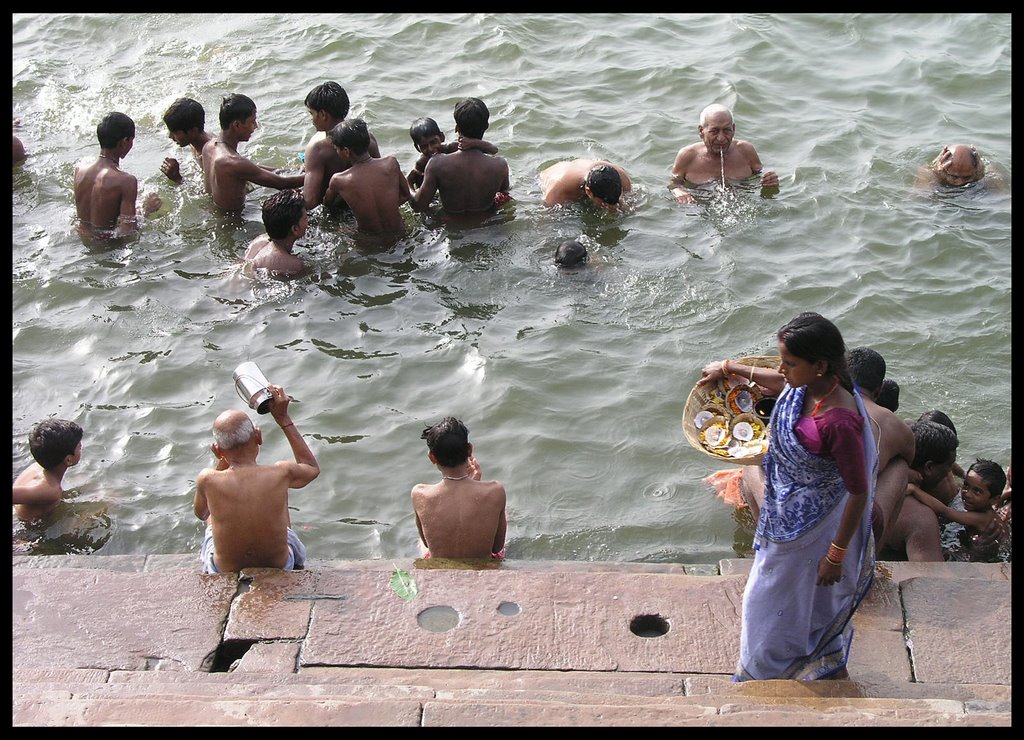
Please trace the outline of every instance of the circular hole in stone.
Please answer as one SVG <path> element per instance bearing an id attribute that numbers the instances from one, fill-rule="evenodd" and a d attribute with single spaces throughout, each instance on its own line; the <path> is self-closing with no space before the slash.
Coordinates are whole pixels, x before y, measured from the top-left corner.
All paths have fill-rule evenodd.
<path id="1" fill-rule="evenodd" d="M 513 602 L 506 601 L 499 604 L 497 611 L 501 614 L 509 617 L 518 615 L 521 610 L 519 605 Z"/>
<path id="2" fill-rule="evenodd" d="M 630 631 L 635 635 L 646 638 L 659 637 L 665 635 L 669 630 L 669 623 L 665 618 L 657 614 L 652 615 L 639 615 L 633 618 L 630 623 Z"/>
<path id="3" fill-rule="evenodd" d="M 421 611 L 417 616 L 417 621 L 420 627 L 426 630 L 434 632 L 444 632 L 454 628 L 459 624 L 460 618 L 460 613 L 453 608 L 448 606 L 434 606 Z"/>

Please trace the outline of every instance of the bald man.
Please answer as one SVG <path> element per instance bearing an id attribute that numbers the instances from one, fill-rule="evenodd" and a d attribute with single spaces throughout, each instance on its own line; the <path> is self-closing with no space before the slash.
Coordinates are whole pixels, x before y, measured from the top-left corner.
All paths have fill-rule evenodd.
<path id="1" fill-rule="evenodd" d="M 205 573 L 229 572 L 254 567 L 280 568 L 286 570 L 304 568 L 305 548 L 291 527 L 288 509 L 288 489 L 304 487 L 318 477 L 320 471 L 317 461 L 288 414 L 289 399 L 281 386 L 270 385 L 272 416 L 284 433 L 291 447 L 295 462 L 284 460 L 268 465 L 259 465 L 256 460 L 263 441 L 261 430 L 254 426 L 247 413 L 239 410 L 226 411 L 218 416 L 213 425 L 214 441 L 210 447 L 217 460 L 216 467 L 204 469 L 197 478 L 193 512 L 208 525 L 200 553 Z"/>
<path id="2" fill-rule="evenodd" d="M 756 151 L 750 142 L 734 138 L 736 130 L 732 112 L 725 105 L 713 104 L 706 107 L 701 113 L 697 129 L 701 141 L 683 147 L 676 156 L 672 170 L 672 192 L 679 203 L 691 203 L 695 201 L 687 186 L 697 186 L 723 178 L 723 167 L 725 180 L 735 182 L 759 175 L 761 188 L 779 188 L 779 179 L 774 171 L 765 171 Z"/>
<path id="3" fill-rule="evenodd" d="M 916 183 L 919 188 L 938 184 L 948 187 L 961 187 L 981 180 L 985 174 L 985 165 L 975 147 L 964 144 L 951 144 L 944 147 L 936 158 L 928 165 L 919 170 Z"/>

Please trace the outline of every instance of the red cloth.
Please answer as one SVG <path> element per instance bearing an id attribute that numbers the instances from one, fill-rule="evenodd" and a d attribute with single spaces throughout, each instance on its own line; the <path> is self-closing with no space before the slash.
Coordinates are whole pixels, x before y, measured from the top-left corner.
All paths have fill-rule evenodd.
<path id="1" fill-rule="evenodd" d="M 716 494 L 726 503 L 738 509 L 749 508 L 741 492 L 741 483 L 743 472 L 742 468 L 725 469 L 712 474 L 703 480 L 711 485 L 715 490 Z"/>

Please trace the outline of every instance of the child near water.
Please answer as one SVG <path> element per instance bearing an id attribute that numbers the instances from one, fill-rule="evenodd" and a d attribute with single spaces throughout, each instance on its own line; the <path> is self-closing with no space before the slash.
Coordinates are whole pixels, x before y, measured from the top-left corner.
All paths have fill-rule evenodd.
<path id="1" fill-rule="evenodd" d="M 986 532 L 996 515 L 996 506 L 1006 483 L 1006 477 L 1001 467 L 993 461 L 979 458 L 966 471 L 960 493 L 966 511 L 951 508 L 914 484 L 908 484 L 908 493 L 934 511 L 938 516 L 963 525 L 965 529 L 960 535 L 960 543 L 968 560 L 979 562 L 989 561 L 996 555 L 995 548 L 990 545 L 981 546 L 978 538 Z"/>
<path id="2" fill-rule="evenodd" d="M 56 508 L 63 495 L 62 480 L 68 468 L 78 464 L 81 458 L 83 430 L 77 423 L 69 420 L 51 418 L 38 423 L 32 430 L 29 436 L 30 451 L 35 462 L 18 475 L 12 485 L 12 499 L 15 513 L 21 521 L 30 521 L 44 517 Z"/>
<path id="3" fill-rule="evenodd" d="M 295 242 L 305 234 L 308 223 L 308 217 L 302 194 L 297 190 L 286 189 L 278 192 L 268 198 L 262 206 L 262 219 L 267 231 L 253 240 L 248 247 L 244 257 L 245 264 L 254 268 L 261 268 L 278 274 L 296 274 L 304 269 L 304 261 L 292 252 Z"/>
<path id="4" fill-rule="evenodd" d="M 468 440 L 468 429 L 459 419 L 449 416 L 422 431 L 421 437 L 427 441 L 429 461 L 438 468 L 442 479 L 435 484 L 421 483 L 413 487 L 411 494 L 417 528 L 426 551 L 423 557 L 465 559 L 503 559 L 507 524 L 505 511 L 506 493 L 503 484 L 495 480 L 483 481 L 479 464 L 473 454 L 473 446 Z"/>
<path id="5" fill-rule="evenodd" d="M 415 119 L 410 127 L 409 133 L 416 149 L 421 155 L 406 177 L 411 189 L 416 189 L 422 184 L 424 171 L 429 160 L 437 153 L 452 153 L 461 149 L 477 148 L 487 154 L 496 154 L 498 150 L 496 146 L 482 139 L 471 139 L 463 137 L 453 142 L 445 142 L 445 136 L 434 119 L 427 117 Z"/>

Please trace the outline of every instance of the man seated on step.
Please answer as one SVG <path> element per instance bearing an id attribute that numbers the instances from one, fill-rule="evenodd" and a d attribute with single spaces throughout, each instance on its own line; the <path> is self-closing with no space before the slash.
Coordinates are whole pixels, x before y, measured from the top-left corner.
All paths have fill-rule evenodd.
<path id="1" fill-rule="evenodd" d="M 204 469 L 197 478 L 194 511 L 196 516 L 208 524 L 200 552 L 205 573 L 227 572 L 256 567 L 280 568 L 287 570 L 304 568 L 305 548 L 291 527 L 288 505 L 288 489 L 304 487 L 318 477 L 320 470 L 316 459 L 288 414 L 289 399 L 281 386 L 268 385 L 272 395 L 270 412 L 290 444 L 295 460 L 282 460 L 269 465 L 257 464 L 257 457 L 263 440 L 261 431 L 242 410 L 228 410 L 219 415 L 213 425 L 214 441 L 210 447 L 217 459 L 216 467 Z"/>
<path id="2" fill-rule="evenodd" d="M 424 430 L 420 436 L 428 443 L 428 459 L 440 470 L 442 480 L 434 484 L 420 483 L 413 487 L 411 494 L 417 527 L 426 550 L 424 557 L 468 559 L 503 558 L 507 523 L 505 514 L 506 496 L 504 486 L 498 481 L 482 481 L 480 467 L 473 454 L 473 446 L 468 440 L 468 428 L 459 420 L 450 416 Z"/>

